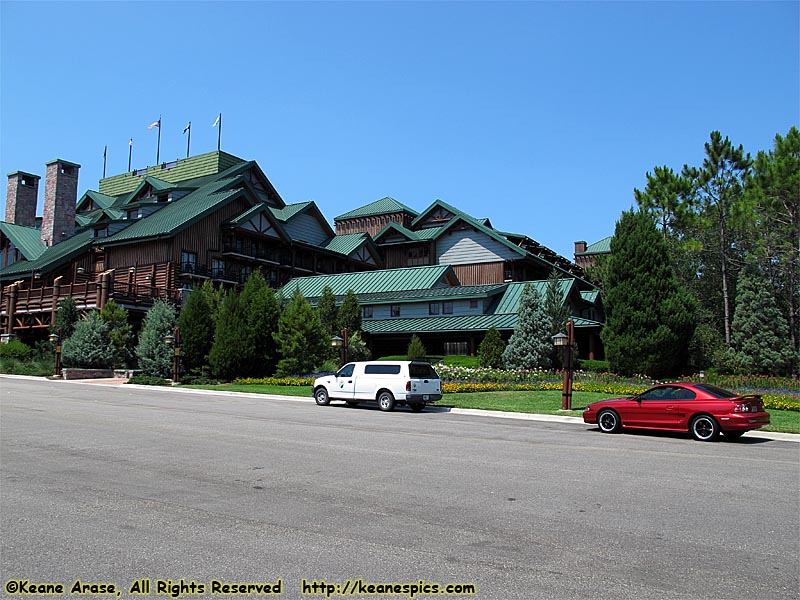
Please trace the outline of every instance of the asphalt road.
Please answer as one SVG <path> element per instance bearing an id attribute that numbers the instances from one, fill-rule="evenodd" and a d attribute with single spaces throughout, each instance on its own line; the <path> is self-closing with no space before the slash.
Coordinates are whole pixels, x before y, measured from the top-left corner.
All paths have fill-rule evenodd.
<path id="1" fill-rule="evenodd" d="M 679 434 L 604 435 L 587 426 L 400 410 L 387 414 L 371 408 L 319 407 L 313 403 L 135 388 L 0 378 L 0 576 L 7 596 L 9 582 L 64 583 L 66 597 L 74 581 L 115 583 L 125 597 L 136 579 L 149 578 L 154 598 L 158 580 L 206 585 L 204 593 L 183 598 L 211 597 L 210 582 L 282 582 L 280 598 L 326 597 L 301 594 L 302 579 L 346 586 L 347 579 L 378 583 L 474 583 L 477 599 L 784 599 L 800 597 L 800 444 L 745 436 L 739 443 L 699 443 Z M 376 594 L 368 598 L 407 598 L 408 594 Z"/>

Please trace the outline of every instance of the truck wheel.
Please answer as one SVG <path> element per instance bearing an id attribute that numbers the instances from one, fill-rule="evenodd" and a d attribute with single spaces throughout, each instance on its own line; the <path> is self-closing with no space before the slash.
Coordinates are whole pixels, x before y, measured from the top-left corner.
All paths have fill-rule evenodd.
<path id="1" fill-rule="evenodd" d="M 324 387 L 320 387 L 315 390 L 314 395 L 315 400 L 317 405 L 326 406 L 330 404 L 330 399 L 327 391 Z"/>
<path id="2" fill-rule="evenodd" d="M 385 412 L 389 412 L 393 410 L 395 405 L 395 401 L 394 397 L 390 391 L 386 390 L 382 390 L 378 395 L 377 399 L 380 410 Z"/>

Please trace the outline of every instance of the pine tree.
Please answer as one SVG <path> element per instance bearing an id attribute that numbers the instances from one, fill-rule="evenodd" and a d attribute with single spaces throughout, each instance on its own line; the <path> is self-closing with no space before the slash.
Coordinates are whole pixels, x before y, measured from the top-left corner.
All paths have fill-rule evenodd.
<path id="1" fill-rule="evenodd" d="M 324 331 L 328 336 L 340 335 L 339 322 L 339 311 L 336 303 L 336 299 L 331 287 L 326 285 L 323 290 L 321 295 L 318 300 L 317 305 L 317 309 L 319 313 L 321 323 Z"/>
<path id="2" fill-rule="evenodd" d="M 605 305 L 606 323 L 601 335 L 611 369 L 623 375 L 643 373 L 655 378 L 661 378 L 675 373 L 686 364 L 688 346 L 694 330 L 696 305 L 693 299 L 678 283 L 670 263 L 667 246 L 649 215 L 631 210 L 623 213 L 617 224 L 611 243 L 611 253 L 608 263 Z"/>
<path id="3" fill-rule="evenodd" d="M 244 372 L 244 363 L 242 350 L 247 344 L 246 318 L 242 308 L 239 295 L 236 290 L 227 292 L 220 308 L 215 330 L 214 340 L 209 355 L 209 362 L 212 373 L 215 377 L 232 380 Z"/>
<path id="4" fill-rule="evenodd" d="M 725 365 L 735 372 L 751 374 L 782 375 L 789 375 L 796 356 L 791 346 L 788 324 L 784 316 L 778 308 L 767 281 L 752 267 L 741 273 L 737 285 L 736 307 L 732 325 L 731 349 L 726 353 Z"/>
<path id="5" fill-rule="evenodd" d="M 136 354 L 139 364 L 145 375 L 156 377 L 170 378 L 172 374 L 173 349 L 164 340 L 165 336 L 172 335 L 177 321 L 174 306 L 162 300 L 157 300 L 148 311 L 145 316 L 139 336 L 139 342 L 136 349 Z"/>
<path id="6" fill-rule="evenodd" d="M 109 335 L 109 327 L 100 317 L 98 313 L 93 311 L 88 315 L 87 319 L 78 322 L 72 335 L 65 339 L 62 345 L 62 360 L 65 367 L 90 368 L 111 368 L 115 357 L 115 350 Z"/>
<path id="7" fill-rule="evenodd" d="M 479 364 L 481 367 L 494 368 L 500 368 L 504 365 L 502 356 L 506 345 L 496 327 L 492 326 L 487 332 L 478 349 Z"/>
<path id="8" fill-rule="evenodd" d="M 80 313 L 77 308 L 75 301 L 70 295 L 62 299 L 56 312 L 55 319 L 52 327 L 52 331 L 60 333 L 62 340 L 68 338 L 74 331 L 77 324 L 80 319 Z"/>
<path id="9" fill-rule="evenodd" d="M 208 358 L 214 339 L 214 322 L 211 308 L 208 303 L 207 295 L 202 286 L 192 289 L 180 313 L 179 321 L 181 344 L 182 364 L 187 371 L 199 370 L 208 365 Z"/>
<path id="10" fill-rule="evenodd" d="M 295 291 L 293 298 L 279 318 L 278 330 L 273 336 L 278 345 L 281 357 L 276 372 L 277 376 L 304 375 L 310 373 L 321 363 L 325 355 L 325 351 L 329 344 L 329 339 L 323 331 L 318 314 L 305 299 L 298 287 Z"/>
<path id="11" fill-rule="evenodd" d="M 544 310 L 543 303 L 537 291 L 530 283 L 526 283 L 521 296 L 518 311 L 518 323 L 502 355 L 505 366 L 510 369 L 524 369 L 547 368 L 551 365 L 549 357 L 552 345 L 549 333 L 550 327 L 550 321 Z"/>
<path id="12" fill-rule="evenodd" d="M 248 279 L 240 297 L 241 309 L 245 319 L 246 331 L 245 344 L 242 350 L 243 376 L 258 377 L 273 374 L 277 363 L 277 346 L 274 339 L 273 334 L 277 329 L 280 309 L 273 290 L 268 285 L 260 272 L 254 272 Z"/>
<path id="13" fill-rule="evenodd" d="M 424 359 L 427 355 L 427 350 L 419 337 L 415 334 L 413 334 L 410 340 L 407 350 L 407 356 L 408 360 Z"/>
<path id="14" fill-rule="evenodd" d="M 110 339 L 114 350 L 114 355 L 111 366 L 115 368 L 122 368 L 128 365 L 132 358 L 132 327 L 128 322 L 128 311 L 122 307 L 118 306 L 114 300 L 110 299 L 104 306 L 99 315 L 101 320 L 108 326 Z"/>
<path id="15" fill-rule="evenodd" d="M 357 296 L 351 288 L 346 294 L 339 310 L 339 330 L 346 328 L 350 334 L 360 330 L 362 325 L 361 308 Z"/>

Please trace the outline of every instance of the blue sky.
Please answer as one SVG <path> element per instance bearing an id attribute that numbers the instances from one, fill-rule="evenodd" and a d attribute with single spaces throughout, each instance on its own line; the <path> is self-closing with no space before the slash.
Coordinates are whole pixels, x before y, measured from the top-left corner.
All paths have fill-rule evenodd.
<path id="1" fill-rule="evenodd" d="M 44 176 L 44 163 L 57 157 L 82 164 L 79 190 L 97 189 L 108 145 L 108 175 L 127 171 L 129 138 L 133 138 L 133 169 L 155 164 L 157 132 L 146 128 L 162 114 L 162 162 L 186 156 L 185 124 L 192 120 L 192 155 L 216 150 L 217 130 L 211 126 L 218 112 L 223 114 L 222 150 L 257 161 L 287 203 L 314 200 L 332 224 L 333 217 L 388 195 L 419 211 L 438 198 L 478 217 L 489 217 L 497 229 L 525 234 L 571 259 L 574 240 L 596 241 L 612 234 L 620 213 L 634 204 L 632 189 L 645 185 L 645 174 L 656 165 L 700 164 L 710 132 L 717 129 L 753 154 L 771 148 L 774 137 L 800 122 L 800 2 L 624 2 L 271 3 L 1 2 L 0 7 L 0 160 L 3 174 L 20 170 Z"/>

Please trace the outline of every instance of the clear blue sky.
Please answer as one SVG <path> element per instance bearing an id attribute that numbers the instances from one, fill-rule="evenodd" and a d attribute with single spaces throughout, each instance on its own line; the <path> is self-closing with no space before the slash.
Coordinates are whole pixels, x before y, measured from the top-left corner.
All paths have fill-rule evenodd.
<path id="1" fill-rule="evenodd" d="M 620 213 L 634 204 L 632 188 L 645 186 L 645 173 L 657 165 L 700 164 L 710 132 L 717 129 L 753 154 L 771 148 L 774 137 L 800 122 L 800 11 L 798 2 L 448 3 L 329 2 L 321 3 L 223 3 L 0 2 L 0 161 L 3 175 L 20 170 L 44 176 L 44 163 L 56 157 L 82 164 L 79 190 L 96 189 L 103 170 L 103 147 L 108 144 L 108 175 L 127 171 L 129 137 L 134 139 L 133 169 L 155 164 L 157 132 L 146 127 L 163 114 L 161 161 L 186 156 L 185 124 L 192 120 L 192 155 L 216 150 L 217 130 L 210 127 L 219 111 L 223 113 L 222 150 L 258 162 L 287 203 L 314 200 L 331 223 L 335 216 L 388 195 L 420 211 L 439 198 L 477 217 L 489 217 L 497 229 L 525 234 L 571 259 L 574 240 L 596 241 L 612 234 Z"/>

